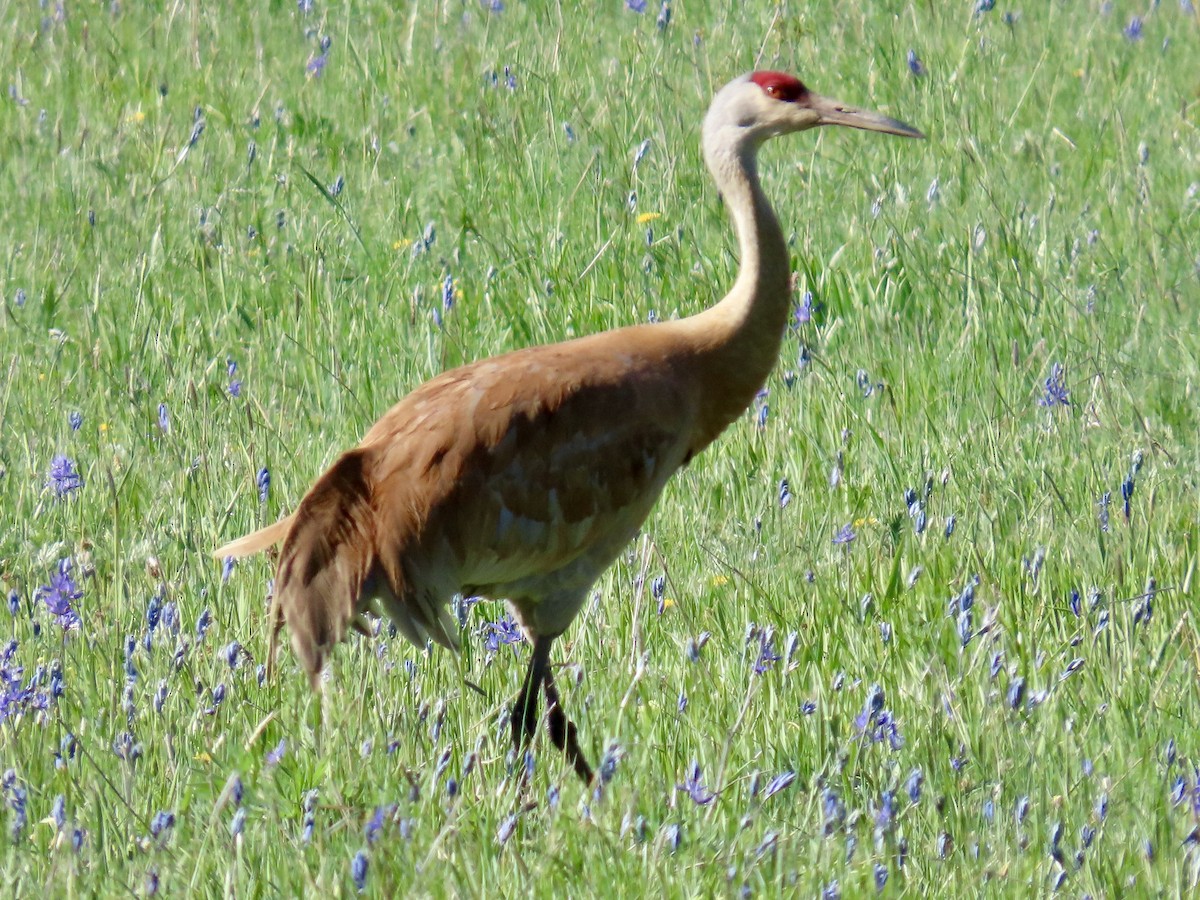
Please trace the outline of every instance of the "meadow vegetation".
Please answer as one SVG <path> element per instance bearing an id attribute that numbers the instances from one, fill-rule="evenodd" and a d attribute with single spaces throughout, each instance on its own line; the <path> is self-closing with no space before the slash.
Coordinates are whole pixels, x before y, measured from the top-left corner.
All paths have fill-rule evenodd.
<path id="1" fill-rule="evenodd" d="M 1190 0 L 1155 3 L 647 3 L 435 2 L 63 3 L 10 5 L 0 47 L 0 600 L 0 883 L 28 895 L 299 895 L 774 896 L 1183 895 L 1200 878 L 1200 647 L 1195 598 L 1200 458 L 1200 79 L 1194 62 L 1200 22 Z M 817 91 L 903 119 L 929 134 L 924 143 L 840 130 L 791 137 L 765 149 L 760 170 L 791 242 L 796 311 L 778 368 L 753 409 L 678 477 L 557 649 L 558 680 L 602 780 L 587 790 L 543 741 L 527 759 L 511 755 L 506 718 L 528 655 L 501 603 L 460 601 L 464 655 L 410 647 L 384 624 L 336 653 L 321 706 L 284 645 L 276 678 L 264 680 L 270 559 L 222 566 L 212 548 L 292 510 L 313 478 L 405 392 L 445 368 L 508 349 L 701 310 L 733 282 L 736 243 L 699 155 L 699 123 L 715 88 L 754 67 L 792 70 Z"/>

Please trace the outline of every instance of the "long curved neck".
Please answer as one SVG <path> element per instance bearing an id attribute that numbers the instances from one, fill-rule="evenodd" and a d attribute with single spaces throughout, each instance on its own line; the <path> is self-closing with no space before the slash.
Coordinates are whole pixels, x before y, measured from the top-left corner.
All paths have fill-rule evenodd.
<path id="1" fill-rule="evenodd" d="M 777 361 L 790 303 L 790 271 L 787 247 L 776 216 L 759 183 L 756 161 L 757 147 L 748 141 L 733 145 L 712 140 L 707 134 L 704 149 L 706 161 L 730 212 L 739 242 L 740 262 L 736 281 L 726 296 L 710 309 L 687 319 L 698 354 L 696 375 L 703 383 L 703 406 L 699 431 L 701 447 L 711 441 L 749 406 Z"/>

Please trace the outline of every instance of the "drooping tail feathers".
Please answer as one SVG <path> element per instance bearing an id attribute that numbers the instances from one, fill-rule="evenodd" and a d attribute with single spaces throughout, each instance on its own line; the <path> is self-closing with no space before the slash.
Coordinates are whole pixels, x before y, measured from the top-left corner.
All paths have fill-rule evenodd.
<path id="1" fill-rule="evenodd" d="M 220 560 L 230 557 L 239 558 L 257 553 L 282 540 L 290 527 L 294 518 L 294 514 L 249 534 L 243 536 L 221 547 L 212 553 L 213 557 Z"/>
<path id="2" fill-rule="evenodd" d="M 282 548 L 275 582 L 273 603 L 276 633 L 285 620 L 290 630 L 292 648 L 304 666 L 315 689 L 319 686 L 319 676 L 331 648 L 341 641 L 359 613 L 363 585 L 374 563 L 375 547 L 370 488 L 364 472 L 364 451 L 358 448 L 343 455 L 321 477 L 303 498 L 293 517 Z M 270 655 L 274 656 L 274 635 Z"/>

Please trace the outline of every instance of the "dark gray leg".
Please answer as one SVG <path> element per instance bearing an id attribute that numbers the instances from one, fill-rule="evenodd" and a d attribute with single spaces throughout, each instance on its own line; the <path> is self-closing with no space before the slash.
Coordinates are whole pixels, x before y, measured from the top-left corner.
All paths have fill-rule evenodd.
<path id="1" fill-rule="evenodd" d="M 534 641 L 532 656 L 530 660 L 521 690 L 513 706 L 510 719 L 514 748 L 519 751 L 525 745 L 532 741 L 537 729 L 538 717 L 538 696 L 547 675 L 549 654 L 552 639 L 538 638 Z"/>
<path id="2" fill-rule="evenodd" d="M 576 725 L 566 717 L 550 670 L 547 666 L 543 685 L 548 707 L 548 720 L 547 724 L 551 739 L 555 746 L 566 755 L 568 761 L 585 784 L 590 784 L 593 779 L 593 773 L 579 746 Z"/>

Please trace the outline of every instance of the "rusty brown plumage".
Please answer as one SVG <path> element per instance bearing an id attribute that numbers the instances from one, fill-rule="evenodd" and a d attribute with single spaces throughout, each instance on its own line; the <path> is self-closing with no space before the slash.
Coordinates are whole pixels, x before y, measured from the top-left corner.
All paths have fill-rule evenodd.
<path id="1" fill-rule="evenodd" d="M 291 517 L 222 547 L 215 555 L 245 556 L 283 539 L 275 583 L 274 630 L 286 621 L 294 650 L 315 685 L 331 650 L 373 604 L 418 646 L 430 639 L 454 649 L 459 637 L 447 603 L 457 593 L 507 600 L 534 648 L 511 719 L 515 744 L 530 740 L 536 731 L 538 693 L 546 694 L 551 738 L 586 781 L 592 774 L 564 712 L 548 666 L 550 645 L 572 622 L 591 586 L 640 527 L 670 476 L 711 442 L 747 407 L 775 363 L 789 305 L 789 264 L 783 235 L 758 182 L 755 161 L 758 146 L 769 137 L 834 123 L 914 137 L 919 133 L 896 121 L 813 95 L 791 76 L 760 72 L 737 79 L 717 93 L 704 124 L 704 155 L 732 215 L 740 246 L 739 276 L 728 296 L 708 310 L 676 322 L 629 327 L 557 344 L 524 349 L 447 371 L 415 389 L 380 418 L 357 447 L 342 455 L 308 491 Z"/>

